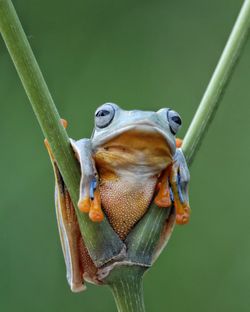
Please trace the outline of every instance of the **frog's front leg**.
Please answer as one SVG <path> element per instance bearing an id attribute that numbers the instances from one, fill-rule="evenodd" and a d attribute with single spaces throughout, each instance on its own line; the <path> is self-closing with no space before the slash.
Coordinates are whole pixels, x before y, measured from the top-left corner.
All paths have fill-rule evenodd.
<path id="1" fill-rule="evenodd" d="M 185 158 L 181 149 L 177 147 L 173 162 L 162 173 L 159 179 L 158 186 L 158 193 L 154 200 L 155 204 L 160 207 L 170 207 L 173 203 L 175 207 L 176 213 L 176 224 L 186 224 L 189 220 L 190 215 L 190 211 L 188 193 L 188 185 L 190 178 L 188 167 Z"/>
<path id="2" fill-rule="evenodd" d="M 99 187 L 99 181 L 97 171 L 95 167 L 94 161 L 92 157 L 92 147 L 90 139 L 82 139 L 78 141 L 71 140 L 70 141 L 73 148 L 76 154 L 76 156 L 80 164 L 81 172 L 81 176 L 79 196 L 78 206 L 81 211 L 89 214 L 90 219 L 95 222 L 101 222 L 104 217 L 101 207 L 101 201 Z"/>
<path id="3" fill-rule="evenodd" d="M 173 163 L 171 167 L 170 177 L 169 178 L 173 195 L 173 199 L 176 212 L 176 224 L 184 224 L 188 223 L 190 216 L 190 211 L 188 191 L 188 185 L 190 178 L 188 167 L 186 162 L 185 157 L 181 149 L 177 148 L 175 154 Z"/>

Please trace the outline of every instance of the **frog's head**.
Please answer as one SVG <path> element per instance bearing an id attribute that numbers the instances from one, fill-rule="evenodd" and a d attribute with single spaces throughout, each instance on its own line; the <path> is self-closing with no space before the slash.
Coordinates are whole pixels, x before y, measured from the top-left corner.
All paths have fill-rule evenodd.
<path id="1" fill-rule="evenodd" d="M 156 112 L 135 110 L 128 111 L 121 109 L 118 105 L 111 103 L 106 103 L 98 108 L 95 113 L 95 128 L 92 137 L 93 148 L 95 149 L 102 146 L 125 133 L 127 134 L 127 138 L 130 138 L 128 145 L 132 142 L 130 141 L 135 138 L 137 133 L 144 133 L 149 139 L 153 137 L 161 136 L 168 145 L 172 155 L 174 155 L 176 147 L 175 142 L 175 136 L 181 126 L 181 119 L 178 113 L 169 108 L 162 108 Z"/>
<path id="2" fill-rule="evenodd" d="M 181 125 L 181 120 L 179 115 L 171 109 L 165 108 L 156 112 L 135 110 L 129 111 L 124 110 L 114 104 L 107 103 L 97 109 L 95 115 L 95 128 L 91 139 L 92 143 L 93 155 L 97 171 L 99 176 L 101 200 L 103 208 L 108 217 L 111 224 L 120 237 L 124 239 L 135 223 L 143 216 L 152 200 L 156 189 L 157 180 L 163 172 L 173 161 L 173 157 L 176 151 L 175 135 Z"/>

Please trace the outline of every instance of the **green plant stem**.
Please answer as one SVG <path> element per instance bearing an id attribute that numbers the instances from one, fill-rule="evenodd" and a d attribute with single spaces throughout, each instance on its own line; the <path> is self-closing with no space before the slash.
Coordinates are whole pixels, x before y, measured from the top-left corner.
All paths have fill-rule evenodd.
<path id="1" fill-rule="evenodd" d="M 230 80 L 238 58 L 243 47 L 247 40 L 250 22 L 250 0 L 245 0 L 224 50 L 222 54 L 206 90 L 196 113 L 184 138 L 182 148 L 188 163 L 191 164 L 192 161 L 203 139 L 205 133 L 209 125 L 212 120 L 222 95 L 224 92 L 228 82 Z"/>
<path id="2" fill-rule="evenodd" d="M 90 254 L 96 265 L 100 266 L 116 256 L 120 253 L 124 245 L 106 220 L 98 224 L 89 221 L 88 215 L 80 213 L 77 205 L 79 194 L 80 173 L 78 164 L 70 146 L 67 134 L 60 122 L 60 118 L 43 76 L 37 63 L 25 34 L 11 1 L 7 0 L 0 0 L 0 30 L 18 73 L 43 132 L 49 142 L 61 173 L 69 191 L 78 217 L 80 228 Z"/>
<path id="3" fill-rule="evenodd" d="M 143 274 L 145 270 L 143 267 L 132 265 L 127 265 L 129 266 L 124 265 L 113 269 L 109 276 L 108 275 L 107 281 L 112 290 L 116 303 L 119 312 L 144 312 L 145 310 L 143 295 L 143 291 L 142 282 Z"/>

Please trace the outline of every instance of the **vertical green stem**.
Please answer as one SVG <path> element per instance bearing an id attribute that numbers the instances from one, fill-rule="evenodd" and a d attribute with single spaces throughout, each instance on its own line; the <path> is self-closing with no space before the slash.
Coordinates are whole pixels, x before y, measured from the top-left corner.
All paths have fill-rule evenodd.
<path id="1" fill-rule="evenodd" d="M 144 312 L 145 310 L 143 294 L 142 278 L 145 270 L 144 268 L 138 266 L 124 265 L 125 266 L 120 266 L 112 270 L 110 274 L 107 279 L 108 284 L 112 290 L 116 303 L 119 312 Z"/>
<path id="2" fill-rule="evenodd" d="M 197 151 L 200 144 L 218 106 L 219 102 L 228 82 L 231 77 L 238 58 L 243 47 L 247 40 L 250 22 L 250 0 L 245 0 L 224 50 L 203 97 L 196 113 L 185 136 L 182 147 L 184 153 L 189 164 L 192 162 L 194 155 Z"/>

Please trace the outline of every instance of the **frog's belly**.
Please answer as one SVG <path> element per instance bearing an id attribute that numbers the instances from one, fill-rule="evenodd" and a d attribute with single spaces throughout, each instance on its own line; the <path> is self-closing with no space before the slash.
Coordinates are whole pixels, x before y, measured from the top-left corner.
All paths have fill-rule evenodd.
<path id="1" fill-rule="evenodd" d="M 102 181 L 100 185 L 100 189 L 102 206 L 112 226 L 121 239 L 125 239 L 132 227 L 139 221 L 146 211 L 152 199 L 157 181 L 157 177 L 153 177 L 145 179 L 141 179 L 138 177 L 134 179 L 126 179 L 126 178 Z"/>

